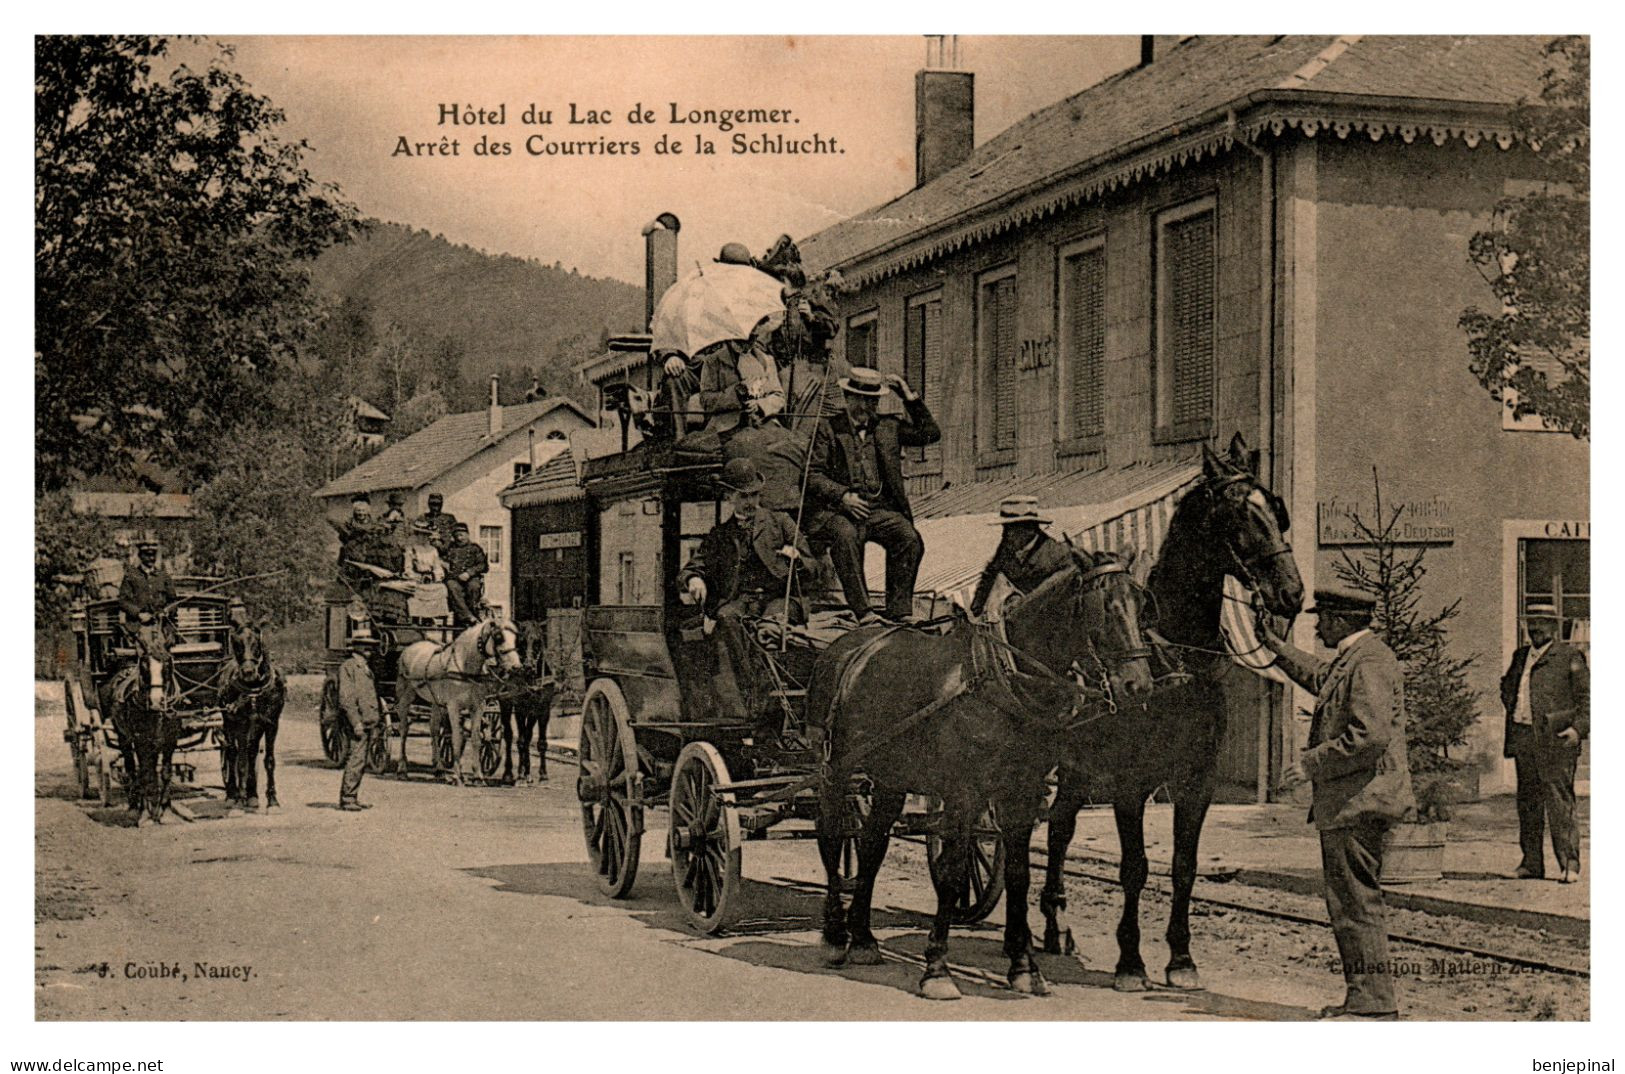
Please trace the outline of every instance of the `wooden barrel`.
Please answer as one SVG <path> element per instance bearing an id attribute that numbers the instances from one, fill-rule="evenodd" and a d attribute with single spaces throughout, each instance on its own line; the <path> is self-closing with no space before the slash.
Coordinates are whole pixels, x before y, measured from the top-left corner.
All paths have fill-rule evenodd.
<path id="1" fill-rule="evenodd" d="M 1438 881 L 1442 879 L 1447 831 L 1447 823 L 1440 821 L 1426 823 L 1400 823 L 1391 827 L 1385 835 L 1381 880 L 1382 884 L 1399 884 Z"/>

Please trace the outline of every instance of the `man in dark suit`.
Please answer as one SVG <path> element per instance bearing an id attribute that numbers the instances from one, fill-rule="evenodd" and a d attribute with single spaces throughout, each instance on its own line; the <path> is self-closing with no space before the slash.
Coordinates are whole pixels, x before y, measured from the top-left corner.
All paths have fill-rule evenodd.
<path id="1" fill-rule="evenodd" d="M 1063 544 L 1048 536 L 1041 528 L 1052 520 L 1040 516 L 1037 498 L 1029 496 L 1013 496 L 1001 501 L 999 518 L 995 524 L 1003 527 L 1000 543 L 992 559 L 983 570 L 971 602 L 970 611 L 973 616 L 981 617 L 993 588 L 1000 575 L 1021 594 L 1029 593 L 1052 575 L 1071 564 L 1071 555 Z"/>
<path id="2" fill-rule="evenodd" d="M 811 552 L 788 515 L 761 507 L 764 480 L 750 459 L 738 458 L 727 461 L 718 480 L 732 507 L 732 516 L 712 529 L 677 577 L 683 601 L 703 606 L 706 617 L 717 623 L 712 636 L 716 645 L 717 673 L 712 683 L 722 716 L 745 722 L 751 719 L 738 678 L 751 667 L 744 618 L 768 615 L 792 587 L 791 568 L 799 562 L 803 571 L 810 565 Z"/>
<path id="3" fill-rule="evenodd" d="M 148 538 L 138 541 L 138 563 L 136 569 L 127 571 L 121 582 L 118 599 L 127 624 L 133 628 L 137 624 L 150 624 L 160 619 L 176 598 L 175 586 L 169 574 L 159 563 L 159 545 L 156 540 Z"/>
<path id="4" fill-rule="evenodd" d="M 448 599 L 456 626 L 468 626 L 477 620 L 484 605 L 484 581 L 489 568 L 488 557 L 482 545 L 470 541 L 468 524 L 459 522 L 453 528 L 453 542 L 445 554 L 445 581 Z"/>
<path id="5" fill-rule="evenodd" d="M 1579 837 L 1575 819 L 1574 779 L 1582 742 L 1589 734 L 1589 669 L 1583 653 L 1558 638 L 1557 612 L 1552 604 L 1538 603 L 1527 606 L 1525 617 L 1529 643 L 1517 649 L 1501 682 L 1501 697 L 1506 714 L 1504 756 L 1514 759 L 1517 776 L 1517 801 L 1522 859 L 1514 875 L 1521 879 L 1544 879 L 1543 829 L 1548 820 L 1562 883 L 1573 883 L 1580 875 Z"/>
<path id="6" fill-rule="evenodd" d="M 1326 1018 L 1392 1020 L 1398 1018 L 1380 883 L 1384 835 L 1388 827 L 1415 807 L 1407 756 L 1403 673 L 1395 654 L 1369 629 L 1375 602 L 1367 595 L 1340 589 L 1316 589 L 1316 634 L 1322 644 L 1337 651 L 1330 663 L 1298 650 L 1273 633 L 1265 616 L 1260 618 L 1259 634 L 1287 675 L 1316 698 L 1307 750 L 1282 774 L 1284 788 L 1311 780 L 1313 795 L 1310 817 L 1319 830 L 1328 913 L 1340 953 L 1346 988 L 1345 1003 L 1320 1012 Z"/>
<path id="7" fill-rule="evenodd" d="M 814 437 L 810 470 L 807 480 L 808 530 L 817 540 L 829 542 L 831 558 L 850 610 L 862 623 L 879 620 L 869 605 L 863 560 L 864 544 L 874 542 L 886 552 L 886 615 L 896 622 L 912 618 L 914 586 L 924 548 L 913 522 L 901 467 L 901 448 L 930 445 L 940 440 L 940 430 L 923 402 L 900 376 L 884 377 L 876 370 L 856 366 L 837 382 L 844 396 L 844 411 L 820 423 Z M 876 405 L 888 386 L 902 399 L 907 415 L 877 416 Z"/>

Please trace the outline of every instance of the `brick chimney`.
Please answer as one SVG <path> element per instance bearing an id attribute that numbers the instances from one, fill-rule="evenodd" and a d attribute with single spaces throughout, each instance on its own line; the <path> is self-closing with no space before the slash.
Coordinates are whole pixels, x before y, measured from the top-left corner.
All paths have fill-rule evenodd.
<path id="1" fill-rule="evenodd" d="M 488 434 L 490 439 L 494 441 L 500 436 L 503 426 L 502 408 L 499 402 L 498 390 L 499 384 L 499 378 L 497 374 L 492 374 L 490 378 L 490 395 L 488 415 Z"/>
<path id="2" fill-rule="evenodd" d="M 646 241 L 646 328 L 652 320 L 653 313 L 661 297 L 676 282 L 678 273 L 678 235 L 681 225 L 679 220 L 673 213 L 663 213 L 644 227 L 642 233 Z"/>
<path id="3" fill-rule="evenodd" d="M 974 148 L 974 75 L 970 72 L 957 70 L 958 58 L 957 36 L 927 36 L 926 66 L 916 73 L 916 187 L 925 185 L 969 158 Z"/>

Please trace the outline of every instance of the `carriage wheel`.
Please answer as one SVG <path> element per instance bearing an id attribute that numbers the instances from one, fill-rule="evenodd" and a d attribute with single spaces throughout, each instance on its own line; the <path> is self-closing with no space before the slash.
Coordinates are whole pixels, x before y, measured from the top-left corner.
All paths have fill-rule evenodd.
<path id="1" fill-rule="evenodd" d="M 991 914 L 1003 893 L 1005 855 L 1000 831 L 993 808 L 990 804 L 972 828 L 964 886 L 958 894 L 953 909 L 952 923 L 961 925 L 979 923 Z M 928 838 L 928 856 L 933 882 L 937 879 L 943 844 L 940 835 L 934 834 Z"/>
<path id="2" fill-rule="evenodd" d="M 641 780 L 635 736 L 623 695 L 614 683 L 600 679 L 590 686 L 583 704 L 578 752 L 579 771 L 577 787 L 587 851 L 601 891 L 613 898 L 627 898 L 636 880 L 644 822 Z"/>
<path id="3" fill-rule="evenodd" d="M 456 758 L 454 753 L 449 721 L 453 716 L 448 712 L 447 718 L 434 725 L 432 748 L 436 767 L 450 773 L 455 767 Z"/>
<path id="4" fill-rule="evenodd" d="M 674 772 L 670 800 L 670 828 L 669 841 L 673 875 L 678 897 L 693 926 L 704 933 L 717 934 L 738 918 L 741 906 L 741 831 L 733 792 L 717 792 L 716 785 L 730 781 L 728 770 L 719 752 L 708 742 L 693 742 L 685 746 L 679 755 Z"/>
<path id="5" fill-rule="evenodd" d="M 340 711 L 336 681 L 330 677 L 324 684 L 320 702 L 320 734 L 324 754 L 330 762 L 342 767 L 346 759 L 349 746 L 349 738 L 343 727 L 343 717 Z"/>
<path id="6" fill-rule="evenodd" d="M 69 746 L 73 761 L 78 798 L 82 799 L 90 797 L 91 787 L 91 776 L 84 723 L 88 722 L 83 695 L 78 682 L 75 678 L 67 678 L 63 680 L 66 721 L 65 739 Z"/>
<path id="7" fill-rule="evenodd" d="M 390 765 L 390 741 L 387 724 L 381 724 L 366 742 L 367 756 L 366 765 L 369 773 L 376 775 L 387 773 Z"/>
<path id="8" fill-rule="evenodd" d="M 479 719 L 479 769 L 482 776 L 488 779 L 495 777 L 501 768 L 503 760 L 503 749 L 502 726 L 500 709 L 482 709 Z"/>

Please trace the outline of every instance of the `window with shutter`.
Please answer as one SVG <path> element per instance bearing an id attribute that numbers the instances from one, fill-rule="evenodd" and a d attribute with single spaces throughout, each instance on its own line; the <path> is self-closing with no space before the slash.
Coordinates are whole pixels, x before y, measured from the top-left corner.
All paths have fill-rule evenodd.
<path id="1" fill-rule="evenodd" d="M 910 386 L 928 406 L 936 406 L 940 401 L 942 371 L 941 358 L 941 325 L 942 307 L 941 290 L 937 290 L 924 294 L 907 299 L 905 310 L 904 376 Z M 940 462 L 940 444 L 907 449 L 907 457 L 917 462 Z"/>
<path id="2" fill-rule="evenodd" d="M 1106 257 L 1103 239 L 1093 239 L 1062 250 L 1061 288 L 1062 342 L 1059 381 L 1062 435 L 1073 439 L 1104 434 L 1104 400 Z"/>
<path id="3" fill-rule="evenodd" d="M 1016 313 L 1017 291 L 1014 265 L 983 275 L 978 290 L 978 362 L 983 386 L 978 443 L 979 449 L 999 452 L 1014 450 L 1017 444 L 1016 423 L 1017 362 Z"/>
<path id="4" fill-rule="evenodd" d="M 1157 360 L 1158 416 L 1162 425 L 1188 429 L 1213 417 L 1215 331 L 1216 327 L 1216 215 L 1211 197 L 1162 215 L 1157 230 L 1158 300 L 1159 307 Z"/>
<path id="5" fill-rule="evenodd" d="M 848 321 L 845 354 L 847 362 L 853 367 L 877 368 L 878 354 L 875 313 L 871 312 L 855 316 Z"/>

